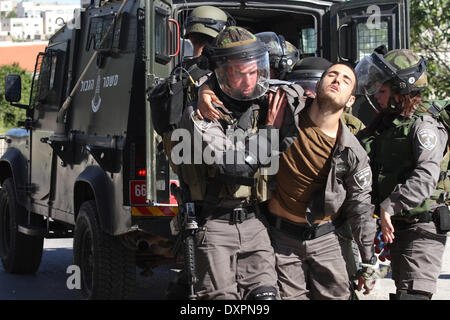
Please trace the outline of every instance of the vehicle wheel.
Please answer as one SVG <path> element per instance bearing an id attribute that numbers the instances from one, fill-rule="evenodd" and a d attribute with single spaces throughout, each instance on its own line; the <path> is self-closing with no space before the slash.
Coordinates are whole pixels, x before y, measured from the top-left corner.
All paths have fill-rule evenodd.
<path id="1" fill-rule="evenodd" d="M 81 271 L 81 294 L 84 299 L 126 299 L 133 296 L 136 282 L 136 275 L 135 252 L 125 247 L 118 237 L 112 236 L 102 231 L 97 220 L 97 211 L 95 201 L 91 200 L 83 203 L 80 209 L 76 222 L 73 248 L 74 252 L 74 264 L 79 266 Z"/>
<path id="2" fill-rule="evenodd" d="M 168 287 L 167 287 L 165 299 L 168 300 L 187 300 L 189 296 L 189 287 L 184 270 L 182 270 L 178 272 L 177 273 L 172 280 L 168 283 Z"/>
<path id="3" fill-rule="evenodd" d="M 18 226 L 28 224 L 28 215 L 26 209 L 19 204 L 16 200 L 14 182 L 12 178 L 7 178 L 3 183 L 2 189 L 0 191 L 0 254 L 2 263 L 5 270 L 10 273 L 25 274 L 31 274 L 36 272 L 39 267 L 41 261 L 43 249 L 43 237 L 31 236 L 18 232 Z M 32 224 L 36 224 L 42 221 L 42 217 L 34 214 L 31 215 Z"/>

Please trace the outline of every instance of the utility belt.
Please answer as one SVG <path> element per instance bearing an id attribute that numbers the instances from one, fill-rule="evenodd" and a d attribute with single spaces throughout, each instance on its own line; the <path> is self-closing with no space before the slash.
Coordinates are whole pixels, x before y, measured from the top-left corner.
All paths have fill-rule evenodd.
<path id="1" fill-rule="evenodd" d="M 216 219 L 229 221 L 230 224 L 234 224 L 241 223 L 249 219 L 253 218 L 257 216 L 255 206 L 244 206 L 246 207 L 228 208 L 218 207 L 212 208 L 205 213 L 201 211 L 202 213 L 202 219 L 207 220 L 211 220 Z"/>
<path id="2" fill-rule="evenodd" d="M 296 223 L 286 219 L 274 214 L 267 210 L 265 215 L 267 220 L 270 225 L 281 231 L 285 233 L 291 237 L 301 241 L 312 240 L 332 232 L 336 230 L 343 225 L 344 219 L 339 216 L 338 218 L 329 222 L 319 225 L 311 225 L 303 223 Z"/>
<path id="3" fill-rule="evenodd" d="M 403 230 L 409 228 L 415 224 L 420 223 L 425 223 L 434 222 L 439 233 L 447 233 L 450 229 L 450 211 L 448 206 L 441 206 L 432 211 L 423 213 L 408 219 L 396 219 L 394 215 L 392 218 L 392 223 L 395 229 L 399 230 Z"/>

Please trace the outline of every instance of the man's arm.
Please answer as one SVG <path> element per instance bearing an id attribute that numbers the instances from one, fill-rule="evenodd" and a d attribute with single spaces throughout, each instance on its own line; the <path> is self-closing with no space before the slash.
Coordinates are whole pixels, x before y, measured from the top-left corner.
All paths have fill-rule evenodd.
<path id="1" fill-rule="evenodd" d="M 374 206 L 371 202 L 372 180 L 372 175 L 371 168 L 369 164 L 369 159 L 362 148 L 359 157 L 349 150 L 349 163 L 351 168 L 345 179 L 347 195 L 344 204 L 343 211 L 346 215 L 347 219 L 351 226 L 354 239 L 358 245 L 363 262 L 371 259 L 374 254 L 374 240 L 376 232 L 376 222 L 373 216 L 374 210 Z"/>
<path id="2" fill-rule="evenodd" d="M 411 130 L 412 141 L 414 150 L 414 158 L 416 165 L 413 171 L 404 184 L 397 185 L 394 190 L 379 206 L 390 216 L 403 210 L 410 210 L 422 204 L 422 202 L 431 196 L 436 188 L 440 172 L 440 165 L 442 161 L 447 143 L 448 134 L 445 128 L 436 120 L 430 117 L 424 117 L 416 120 Z"/>

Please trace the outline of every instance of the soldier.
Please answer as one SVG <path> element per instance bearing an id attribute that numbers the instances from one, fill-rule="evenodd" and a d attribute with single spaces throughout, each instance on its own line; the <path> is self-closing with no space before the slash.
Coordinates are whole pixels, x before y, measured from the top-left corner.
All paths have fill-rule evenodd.
<path id="1" fill-rule="evenodd" d="M 186 29 L 185 36 L 187 36 L 193 45 L 193 56 L 197 57 L 201 55 L 203 49 L 207 44 L 211 44 L 213 40 L 221 30 L 222 31 L 229 23 L 234 24 L 233 20 L 223 11 L 221 9 L 211 6 L 201 6 L 193 9 L 186 21 Z"/>
<path id="2" fill-rule="evenodd" d="M 260 183 L 257 172 L 261 164 L 260 152 L 254 153 L 251 148 L 236 148 L 229 135 L 239 131 L 250 133 L 245 139 L 245 145 L 251 145 L 257 141 L 257 146 L 270 153 L 273 148 L 270 144 L 272 128 L 279 127 L 283 112 L 278 113 L 282 106 L 274 102 L 274 107 L 270 108 L 265 127 L 259 124 L 257 99 L 267 92 L 269 75 L 269 62 L 267 48 L 251 33 L 241 27 L 230 27 L 219 33 L 210 49 L 210 58 L 215 74 L 207 83 L 224 103 L 219 109 L 221 119 L 212 121 L 201 120 L 195 112 L 193 106 L 189 106 L 183 116 L 182 127 L 187 128 L 192 138 L 201 137 L 201 142 L 191 141 L 194 147 L 193 157 L 209 152 L 214 153 L 214 161 L 207 162 L 204 157 L 202 163 L 182 164 L 183 178 L 189 186 L 192 200 L 196 202 L 196 209 L 201 231 L 196 234 L 196 249 L 198 282 L 196 288 L 198 299 L 274 299 L 277 295 L 277 279 L 274 254 L 267 230 L 260 218 L 256 205 L 260 196 Z"/>
<path id="3" fill-rule="evenodd" d="M 336 232 L 347 221 L 351 226 L 354 238 L 360 250 L 363 266 L 359 278 L 359 290 L 364 286 L 366 295 L 370 292 L 374 284 L 372 277 L 374 273 L 373 265 L 376 261 L 373 242 L 376 229 L 370 195 L 371 189 L 371 171 L 367 154 L 340 118 L 345 107 L 350 107 L 355 99 L 353 92 L 357 80 L 352 68 L 347 65 L 338 63 L 331 66 L 323 74 L 321 79 L 316 85 L 316 98 L 293 112 L 294 117 L 287 122 L 286 117 L 280 133 L 282 138 L 279 170 L 275 177 L 276 188 L 266 210 L 273 245 L 275 250 L 280 294 L 282 299 L 350 299 L 352 295 L 350 282 L 341 248 L 343 241 Z"/>
<path id="4" fill-rule="evenodd" d="M 271 86 L 271 95 L 277 92 L 277 86 L 284 84 L 288 84 L 290 83 L 282 80 L 291 72 L 293 68 L 299 59 L 300 53 L 298 49 L 289 42 L 284 39 L 284 37 L 273 32 L 261 32 L 254 35 L 265 44 L 266 44 L 269 52 L 270 72 L 270 78 L 269 83 Z M 213 106 L 212 101 L 216 104 L 223 104 L 222 102 L 207 85 L 203 85 L 199 91 L 199 96 L 197 113 L 200 119 L 206 118 L 210 120 L 219 119 L 219 114 Z M 264 118 L 266 110 L 261 110 L 260 118 Z"/>
<path id="5" fill-rule="evenodd" d="M 434 116 L 429 105 L 422 100 L 421 91 L 427 85 L 426 60 L 410 50 L 402 49 L 388 52 L 384 56 L 376 52 L 360 61 L 356 68 L 360 81 L 360 91 L 373 94 L 384 111 L 378 118 L 375 125 L 368 128 L 362 136 L 361 141 L 370 155 L 374 178 L 374 190 L 373 199 L 380 213 L 381 230 L 385 241 L 390 243 L 392 274 L 396 287 L 396 294 L 391 294 L 391 299 L 430 299 L 435 291 L 442 260 L 450 218 L 446 188 L 448 184 L 448 160 L 442 161 L 447 148 L 448 134 L 444 124 Z"/>
<path id="6" fill-rule="evenodd" d="M 164 82 L 157 86 L 152 92 L 150 99 L 152 111 L 152 118 L 155 129 L 159 135 L 163 137 L 163 144 L 165 153 L 169 159 L 172 168 L 176 173 L 177 169 L 170 158 L 170 152 L 172 145 L 170 142 L 171 131 L 176 128 L 180 120 L 185 106 L 186 106 L 197 100 L 197 94 L 198 88 L 208 77 L 210 71 L 203 67 L 201 54 L 204 47 L 212 42 L 219 32 L 223 30 L 227 25 L 232 25 L 236 22 L 221 9 L 211 6 L 201 6 L 194 9 L 186 19 L 186 30 L 185 37 L 189 38 L 193 45 L 193 57 L 185 57 L 181 63 L 171 72 L 171 76 Z"/>

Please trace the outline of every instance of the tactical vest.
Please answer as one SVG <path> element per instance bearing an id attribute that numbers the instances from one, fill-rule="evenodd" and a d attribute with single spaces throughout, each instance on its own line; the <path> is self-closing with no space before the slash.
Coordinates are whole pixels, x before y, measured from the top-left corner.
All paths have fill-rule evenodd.
<path id="1" fill-rule="evenodd" d="M 184 180 L 189 186 L 191 201 L 203 201 L 206 199 L 211 200 L 209 196 L 211 193 L 215 193 L 214 188 L 218 187 L 221 189 L 213 196 L 217 198 L 215 202 L 220 201 L 231 204 L 235 200 L 241 200 L 247 205 L 261 202 L 268 199 L 267 177 L 261 174 L 260 168 L 255 175 L 255 185 L 252 187 L 242 185 L 224 184 L 219 184 L 214 181 L 216 174 L 216 168 L 213 166 L 208 166 L 204 164 L 198 164 L 196 165 L 182 165 L 181 170 Z M 246 113 L 245 111 L 239 119 L 235 119 L 221 111 L 222 117 L 219 121 L 224 129 L 224 131 L 231 126 L 235 131 L 238 127 L 244 129 L 239 125 L 243 117 L 250 117 L 250 122 L 247 128 L 255 132 L 258 127 L 259 108 L 254 107 L 250 107 Z"/>
<path id="2" fill-rule="evenodd" d="M 420 117 L 426 115 L 430 116 L 430 112 L 425 112 L 430 106 L 430 104 L 424 104 L 421 110 L 417 110 L 410 118 L 400 120 L 399 118 L 385 117 L 380 124 L 380 128 L 372 135 L 361 140 L 361 142 L 367 151 L 372 162 L 374 187 L 373 188 L 373 198 L 376 205 L 378 205 L 389 196 L 398 184 L 404 184 L 414 169 L 416 164 L 412 157 L 413 151 L 412 137 L 410 135 L 411 129 L 415 121 Z M 441 171 L 437 187 L 432 196 L 417 207 L 407 211 L 403 211 L 395 214 L 396 218 L 401 218 L 410 219 L 416 215 L 430 211 L 430 207 L 438 203 L 444 203 L 449 204 L 448 195 L 450 188 L 449 169 L 448 171 L 449 158 L 448 145 L 447 151 L 441 163 Z M 439 118 L 436 113 L 433 117 Z"/>

